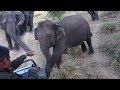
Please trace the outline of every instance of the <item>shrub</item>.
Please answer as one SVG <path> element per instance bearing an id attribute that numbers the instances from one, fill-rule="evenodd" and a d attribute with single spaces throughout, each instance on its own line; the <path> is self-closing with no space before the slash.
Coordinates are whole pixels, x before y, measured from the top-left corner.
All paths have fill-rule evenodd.
<path id="1" fill-rule="evenodd" d="M 120 39 L 120 35 L 118 34 L 112 34 L 109 36 L 107 36 L 107 40 L 105 41 L 104 35 L 102 41 L 104 40 L 104 41 L 99 47 L 100 51 L 104 53 L 111 58 L 111 63 L 113 63 L 117 61 L 117 62 L 120 62 L 120 47 L 119 43 Z M 119 63 L 119 64 L 120 64 L 120 63 Z"/>
<path id="2" fill-rule="evenodd" d="M 113 35 L 113 38 L 116 39 L 120 39 L 120 34 L 115 34 L 117 35 Z"/>
<path id="3" fill-rule="evenodd" d="M 103 13 L 99 16 L 104 17 L 105 16 L 115 18 L 115 16 L 120 12 L 118 11 L 103 11 Z"/>
<path id="4" fill-rule="evenodd" d="M 100 16 L 101 20 L 104 21 L 110 21 L 111 20 L 116 19 L 116 18 L 118 15 L 119 11 L 103 11 L 102 15 L 101 13 Z"/>
<path id="5" fill-rule="evenodd" d="M 109 61 L 107 65 L 108 67 L 112 68 L 115 72 L 116 74 L 120 76 L 120 72 L 119 74 L 120 70 L 120 33 L 119 35 L 120 31 L 116 31 L 118 32 L 115 32 L 111 34 L 102 34 L 104 33 L 100 34 L 100 36 L 101 34 L 100 39 L 102 43 L 99 44 L 99 50 L 104 54 L 109 57 Z M 119 28 L 116 29 L 119 30 Z M 118 25 L 119 27 L 119 22 Z"/>
<path id="6" fill-rule="evenodd" d="M 60 20 L 62 17 L 64 13 L 65 15 L 65 11 L 48 11 L 49 15 L 54 19 L 56 19 L 56 18 Z"/>
<path id="7" fill-rule="evenodd" d="M 117 31 L 117 22 L 104 22 L 101 27 L 102 32 L 105 33 L 112 33 L 116 31 Z"/>

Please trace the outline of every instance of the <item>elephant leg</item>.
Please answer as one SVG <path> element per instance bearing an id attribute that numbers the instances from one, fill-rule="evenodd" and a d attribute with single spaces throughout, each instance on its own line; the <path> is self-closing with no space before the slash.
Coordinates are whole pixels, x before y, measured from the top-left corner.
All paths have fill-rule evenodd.
<path id="1" fill-rule="evenodd" d="M 29 16 L 27 14 L 25 17 L 25 29 L 27 29 L 29 21 Z"/>
<path id="2" fill-rule="evenodd" d="M 96 20 L 99 20 L 98 13 L 95 14 Z"/>
<path id="3" fill-rule="evenodd" d="M 82 52 L 86 52 L 87 50 L 85 43 L 84 42 L 81 44 Z"/>
<path id="4" fill-rule="evenodd" d="M 30 26 L 30 30 L 28 31 L 32 32 L 33 30 L 33 19 L 34 18 L 30 17 L 29 26 Z"/>
<path id="5" fill-rule="evenodd" d="M 30 23 L 29 17 L 30 16 L 26 15 L 25 24 L 25 30 L 28 31 L 29 31 L 29 27 L 28 29 L 29 25 L 29 21 Z"/>
<path id="6" fill-rule="evenodd" d="M 51 59 L 51 55 L 49 51 L 49 48 L 46 46 L 47 44 L 43 42 L 40 46 L 40 48 L 42 52 L 46 59 L 45 72 L 47 77 L 49 78 L 50 77 L 50 73 L 52 70 L 51 66 L 50 68 Z"/>
<path id="7" fill-rule="evenodd" d="M 50 60 L 46 60 L 45 71 L 47 78 L 51 77 L 50 76 L 50 72 L 51 74 L 52 68 L 50 66 L 51 61 Z"/>
<path id="8" fill-rule="evenodd" d="M 94 52 L 91 42 L 91 38 L 88 38 L 86 41 L 88 45 L 89 49 L 89 54 L 93 54 Z"/>
<path id="9" fill-rule="evenodd" d="M 5 32 L 5 35 L 8 43 L 8 47 L 10 50 L 14 50 L 13 49 L 11 38 L 7 32 Z"/>
<path id="10" fill-rule="evenodd" d="M 95 18 L 95 14 L 92 15 L 93 19 L 92 17 L 93 21 L 95 21 L 96 17 Z"/>
<path id="11" fill-rule="evenodd" d="M 57 45 L 59 46 L 55 46 L 53 49 L 53 53 L 51 61 L 51 67 L 52 67 L 56 64 L 58 68 L 60 68 L 61 60 L 62 55 L 65 50 L 61 45 Z"/>
<path id="12" fill-rule="evenodd" d="M 21 28 L 20 26 L 20 30 L 19 33 L 21 37 L 26 31 L 26 26 L 25 21 L 22 26 Z"/>
<path id="13" fill-rule="evenodd" d="M 92 11 L 91 13 L 89 13 L 91 16 L 93 22 L 94 20 L 94 15 Z"/>
<path id="14" fill-rule="evenodd" d="M 20 36 L 24 34 L 26 31 L 27 33 L 28 21 L 28 17 L 25 16 L 25 20 L 21 28 L 20 29 Z"/>
<path id="15" fill-rule="evenodd" d="M 17 44 L 19 43 L 14 42 L 14 44 L 15 50 L 19 50 L 20 48 L 21 47 Z M 20 33 L 18 29 L 16 29 L 16 32 L 15 32 L 18 38 L 20 37 Z"/>

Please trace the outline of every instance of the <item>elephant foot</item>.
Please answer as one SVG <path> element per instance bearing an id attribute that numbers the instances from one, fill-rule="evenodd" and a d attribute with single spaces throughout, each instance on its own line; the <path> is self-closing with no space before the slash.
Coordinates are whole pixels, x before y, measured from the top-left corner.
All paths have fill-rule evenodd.
<path id="1" fill-rule="evenodd" d="M 50 78 L 50 73 L 47 72 L 46 75 L 47 78 Z"/>
<path id="2" fill-rule="evenodd" d="M 88 50 L 86 49 L 82 49 L 82 53 L 83 51 L 84 53 Z"/>
<path id="3" fill-rule="evenodd" d="M 65 49 L 64 54 L 68 54 L 67 49 Z"/>
<path id="4" fill-rule="evenodd" d="M 60 69 L 60 65 L 56 65 L 58 69 Z"/>
<path id="5" fill-rule="evenodd" d="M 56 62 L 56 65 L 59 70 L 60 68 L 60 66 L 62 62 L 61 60 L 60 60 Z"/>
<path id="6" fill-rule="evenodd" d="M 88 54 L 94 54 L 94 50 L 91 50 L 91 52 L 90 50 Z"/>

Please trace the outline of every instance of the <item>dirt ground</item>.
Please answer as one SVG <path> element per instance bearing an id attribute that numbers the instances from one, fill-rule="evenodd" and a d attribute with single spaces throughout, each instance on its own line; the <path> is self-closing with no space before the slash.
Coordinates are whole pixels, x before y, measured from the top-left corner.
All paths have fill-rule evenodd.
<path id="1" fill-rule="evenodd" d="M 51 79 L 60 79 L 64 78 L 77 79 L 119 79 L 118 75 L 115 74 L 113 69 L 107 65 L 109 61 L 109 57 L 105 56 L 102 52 L 100 52 L 98 48 L 101 42 L 100 39 L 103 36 L 101 36 L 99 31 L 100 31 L 101 20 L 99 21 L 92 22 L 90 17 L 87 12 L 83 11 L 85 12 L 79 13 L 81 12 L 75 12 L 74 11 L 67 13 L 66 16 L 68 15 L 79 14 L 83 15 L 83 16 L 89 23 L 91 28 L 91 32 L 93 33 L 92 39 L 92 43 L 94 48 L 95 53 L 92 55 L 88 55 L 88 53 L 81 53 L 81 51 L 77 57 L 72 57 L 71 55 L 65 54 L 64 54 L 62 58 L 63 64 L 62 62 L 61 68 L 60 70 L 56 68 L 54 68 L 51 74 Z M 36 62 L 38 66 L 43 67 L 45 66 L 45 58 L 42 53 L 39 47 L 39 42 L 37 41 L 35 41 L 33 33 L 27 33 L 21 38 L 28 46 L 29 44 L 29 47 L 35 51 L 36 51 L 35 54 L 36 52 L 35 56 L 31 57 Z M 19 56 L 20 55 L 24 53 L 25 53 L 24 50 L 21 49 L 20 51 L 10 51 L 11 59 L 12 60 Z M 6 39 L 4 35 L 4 31 L 2 30 L 0 30 L 0 45 L 8 46 L 7 45 Z M 34 18 L 34 27 L 36 27 L 38 21 L 43 20 L 45 19 L 40 19 L 38 15 L 37 17 Z M 74 70 L 73 69 L 72 73 L 66 72 L 70 70 L 69 66 L 73 66 L 72 67 Z M 63 75 L 63 73 L 67 76 L 65 77 L 61 77 L 61 72 Z M 23 67 L 24 65 L 20 66 Z M 29 64 L 28 62 L 27 64 Z"/>

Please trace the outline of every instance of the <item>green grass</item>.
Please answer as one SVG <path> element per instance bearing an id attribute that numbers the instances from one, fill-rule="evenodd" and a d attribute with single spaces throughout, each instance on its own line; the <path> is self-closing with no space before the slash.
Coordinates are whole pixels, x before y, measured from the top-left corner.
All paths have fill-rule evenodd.
<path id="1" fill-rule="evenodd" d="M 56 20 L 59 19 L 60 20 L 66 12 L 64 11 L 48 11 L 49 15 L 54 19 Z"/>
<path id="2" fill-rule="evenodd" d="M 117 22 L 103 22 L 102 26 L 101 27 L 102 32 L 105 33 L 112 33 L 118 30 L 116 29 L 118 28 L 116 28 L 118 24 Z"/>
<path id="3" fill-rule="evenodd" d="M 120 34 L 115 34 L 117 35 L 113 35 L 113 38 L 116 39 L 120 39 Z"/>

